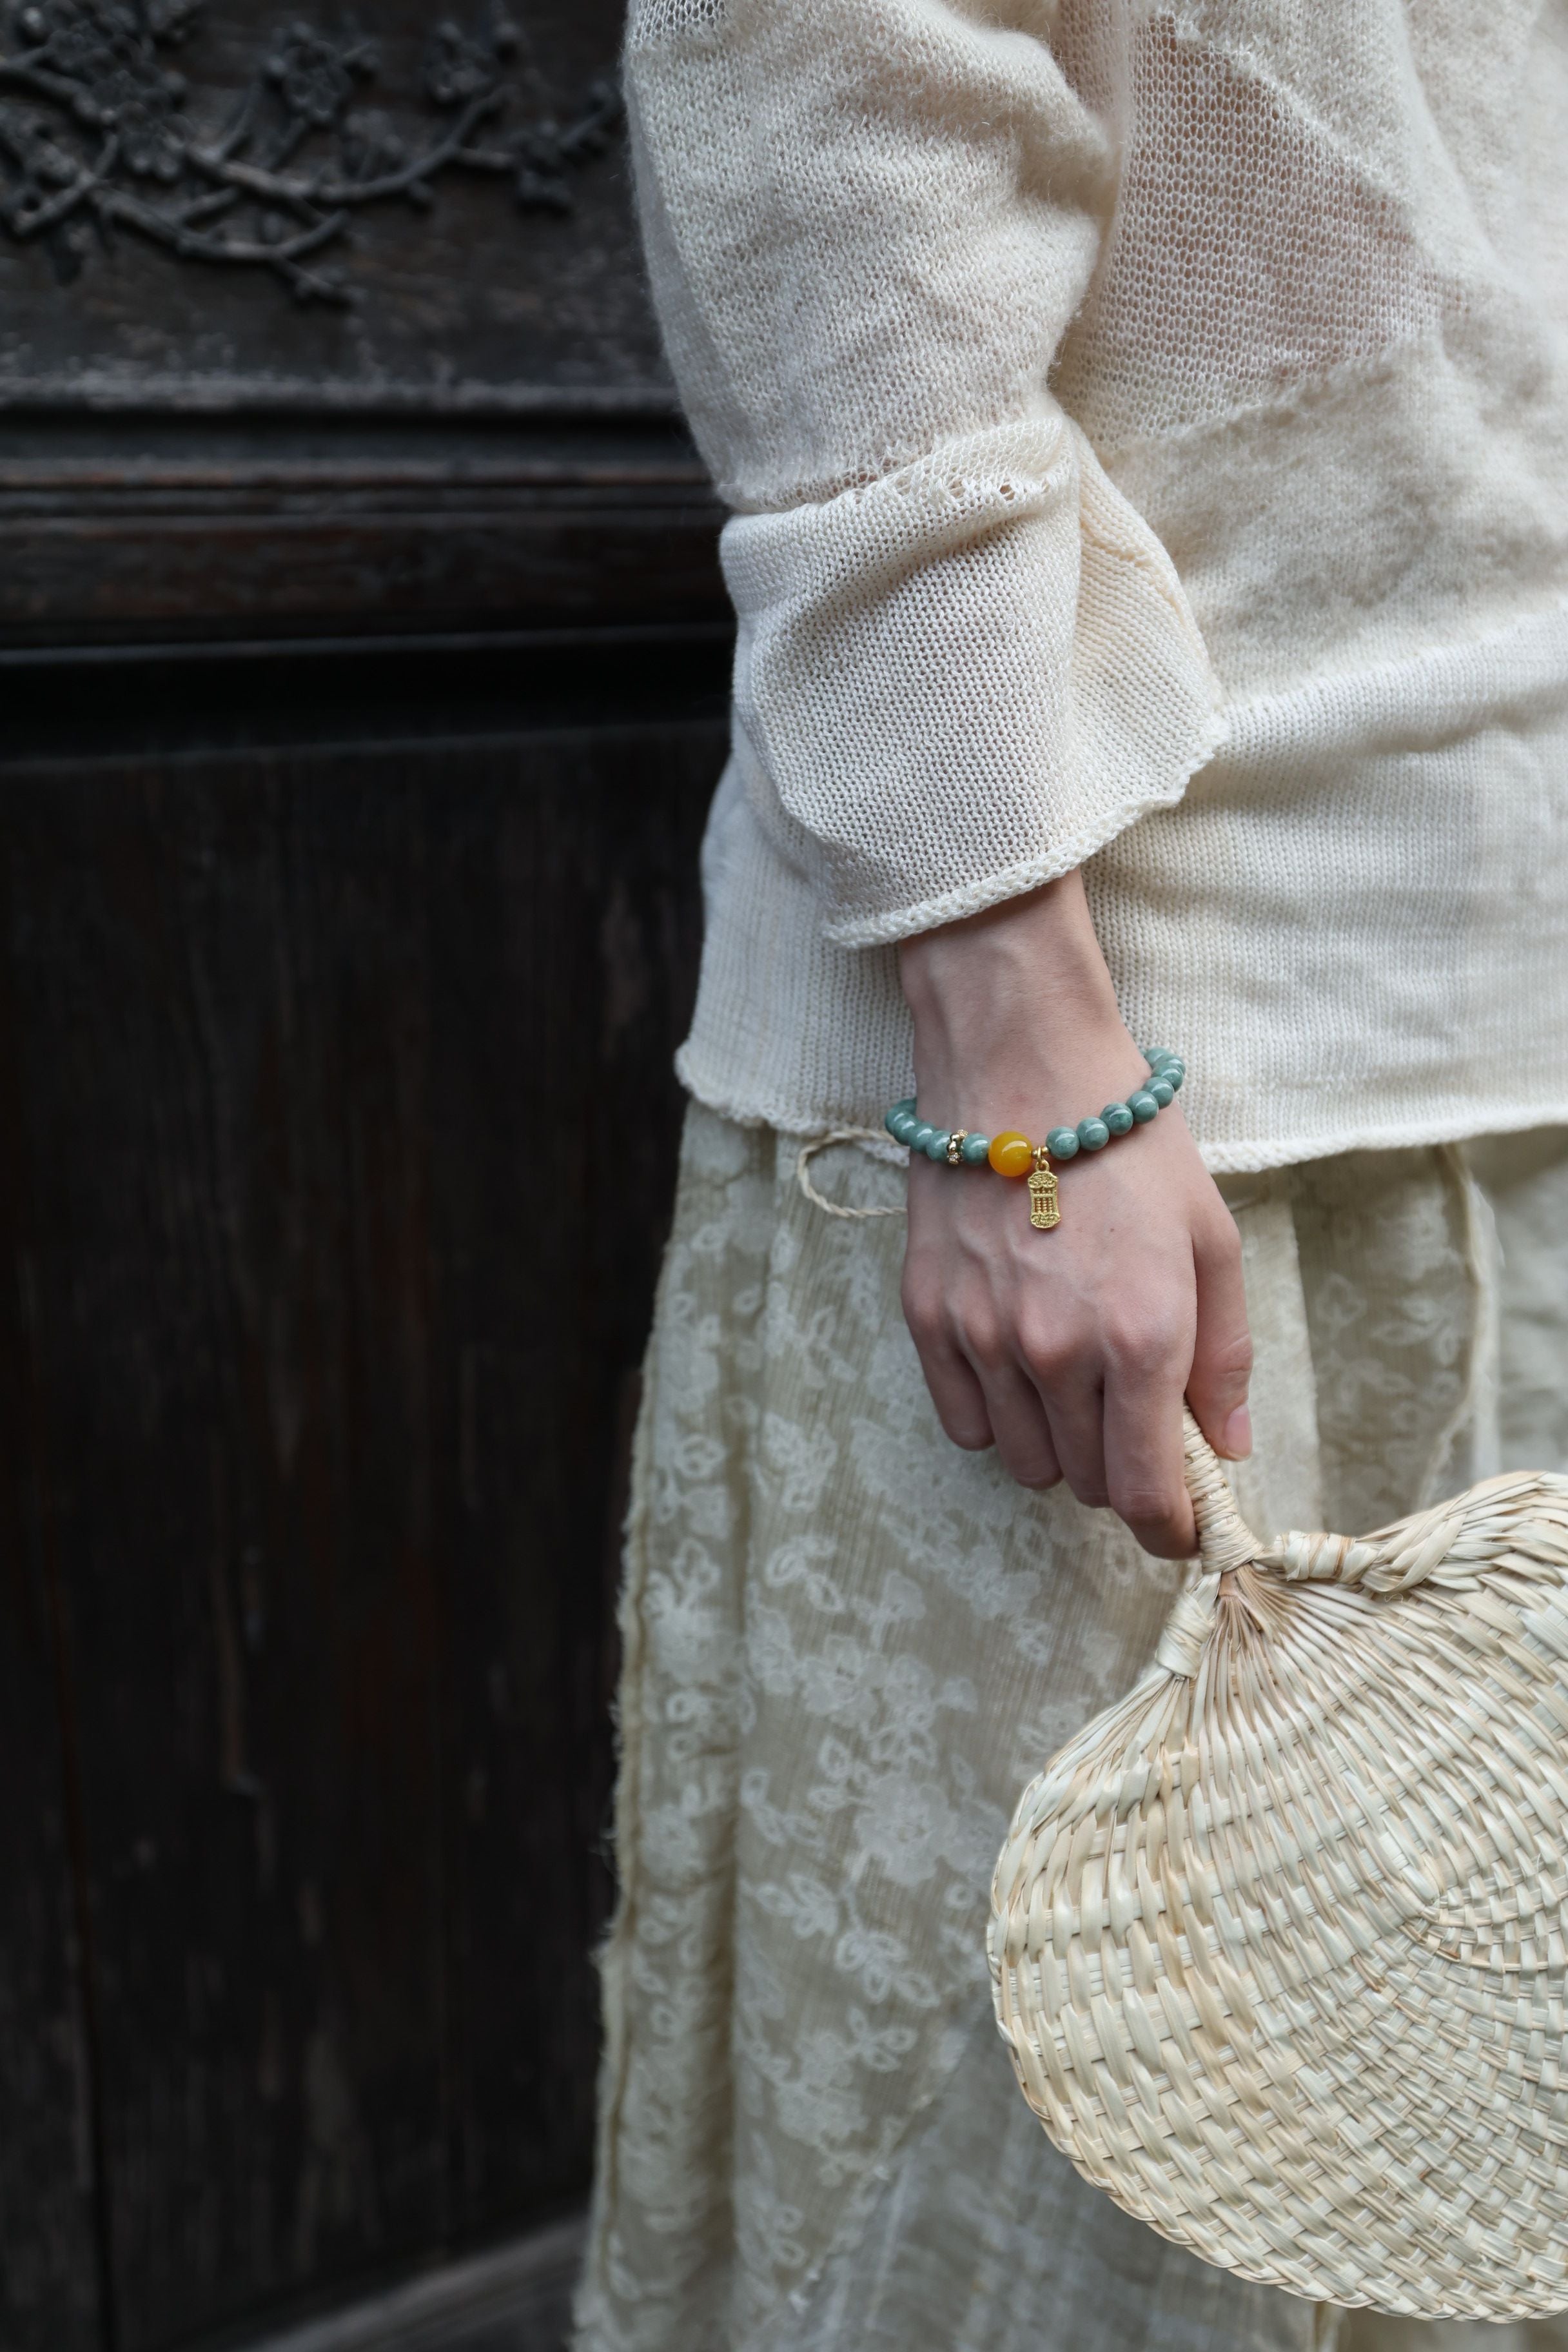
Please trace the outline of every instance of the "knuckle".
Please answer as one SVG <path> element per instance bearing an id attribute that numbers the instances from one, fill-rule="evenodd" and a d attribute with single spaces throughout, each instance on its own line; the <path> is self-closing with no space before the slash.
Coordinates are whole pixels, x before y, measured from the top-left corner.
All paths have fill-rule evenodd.
<path id="1" fill-rule="evenodd" d="M 1181 1516 L 1181 1497 L 1168 1486 L 1152 1483 L 1136 1482 L 1118 1487 L 1112 1499 L 1118 1515 L 1132 1528 L 1173 1528 L 1179 1523 Z"/>
<path id="2" fill-rule="evenodd" d="M 936 1401 L 938 1417 L 944 1433 L 952 1444 L 962 1450 L 976 1452 L 986 1450 L 994 1441 L 987 1417 L 979 1408 L 950 1397 Z"/>
<path id="3" fill-rule="evenodd" d="M 961 1450 L 978 1453 L 989 1450 L 995 1443 L 989 1426 L 981 1427 L 970 1424 L 947 1426 L 947 1433 L 953 1444 Z"/>
<path id="4" fill-rule="evenodd" d="M 1112 1496 L 1112 1506 L 1143 1549 L 1159 1557 L 1185 1558 L 1194 1548 L 1194 1535 L 1189 1507 L 1181 1490 L 1152 1482 L 1136 1480 L 1118 1486 Z"/>
<path id="5" fill-rule="evenodd" d="M 972 1310 L 963 1317 L 961 1328 L 964 1352 L 973 1363 L 988 1370 L 995 1370 L 1005 1361 L 1009 1354 L 1008 1336 L 999 1318 L 979 1310 Z"/>
<path id="6" fill-rule="evenodd" d="M 942 1333 L 943 1320 L 941 1293 L 935 1285 L 918 1276 L 906 1276 L 901 1293 L 901 1304 L 905 1321 L 918 1347 L 924 1349 L 936 1343 Z"/>
<path id="7" fill-rule="evenodd" d="M 1019 1353 L 1031 1376 L 1043 1386 L 1059 1388 L 1069 1385 L 1086 1362 L 1089 1349 L 1086 1339 L 1077 1328 L 1067 1324 L 1025 1323 L 1019 1333 Z"/>
<path id="8" fill-rule="evenodd" d="M 1044 1447 L 1015 1444 L 1005 1458 L 1006 1469 L 1016 1483 L 1034 1491 L 1042 1491 L 1060 1482 L 1062 1473 L 1053 1455 Z"/>
<path id="9" fill-rule="evenodd" d="M 1182 1350 L 1183 1319 L 1177 1311 L 1162 1301 L 1121 1303 L 1107 1314 L 1104 1337 L 1107 1358 L 1119 1368 L 1158 1368 L 1173 1360 Z"/>
<path id="10" fill-rule="evenodd" d="M 1151 1522 L 1128 1522 L 1131 1531 L 1142 1549 L 1157 1558 L 1183 1560 L 1194 1555 L 1198 1548 L 1195 1531 L 1190 1522 L 1169 1519 Z"/>
<path id="11" fill-rule="evenodd" d="M 917 1351 L 923 1358 L 929 1358 L 940 1351 L 943 1342 L 943 1335 L 940 1318 L 925 1309 L 906 1310 L 906 1323 Z"/>
<path id="12" fill-rule="evenodd" d="M 1033 1380 L 1045 1389 L 1058 1389 L 1070 1379 L 1074 1360 L 1073 1349 L 1047 1335 L 1026 1336 L 1021 1342 L 1020 1352 L 1023 1362 Z"/>
<path id="13" fill-rule="evenodd" d="M 1243 1328 L 1212 1345 L 1205 1350 L 1210 1376 L 1226 1384 L 1245 1384 L 1253 1368 L 1254 1353 L 1250 1334 Z"/>

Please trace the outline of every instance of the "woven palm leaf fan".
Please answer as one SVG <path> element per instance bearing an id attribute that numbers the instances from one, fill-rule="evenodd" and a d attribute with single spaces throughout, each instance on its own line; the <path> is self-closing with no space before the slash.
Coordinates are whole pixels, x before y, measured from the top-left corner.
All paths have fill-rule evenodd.
<path id="1" fill-rule="evenodd" d="M 1295 1533 L 1264 1545 L 1244 1528 L 1214 1456 L 1188 1416 L 1186 1465 L 1203 1548 L 1147 1673 L 1130 1696 L 1071 1740 L 1023 1794 L 994 1874 L 990 1952 L 997 2020 L 1026 2096 L 1058 2148 L 1123 2208 L 1210 2262 L 1307 2296 L 1420 2316 L 1505 2319 L 1568 2307 L 1568 1479 L 1508 1475 L 1363 1539 Z"/>

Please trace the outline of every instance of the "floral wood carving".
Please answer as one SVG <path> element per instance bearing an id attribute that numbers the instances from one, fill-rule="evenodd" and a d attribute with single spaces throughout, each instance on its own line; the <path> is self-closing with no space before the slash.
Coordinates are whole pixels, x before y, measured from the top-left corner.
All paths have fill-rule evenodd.
<path id="1" fill-rule="evenodd" d="M 354 289 L 321 257 L 347 239 L 355 213 L 393 203 L 426 210 L 443 175 L 484 173 L 507 182 L 522 210 L 570 211 L 573 171 L 605 148 L 621 120 L 618 89 L 607 77 L 591 85 L 569 120 L 556 120 L 515 24 L 495 6 L 476 31 L 440 20 L 426 43 L 422 119 L 396 118 L 361 103 L 380 68 L 376 44 L 357 36 L 334 37 L 296 20 L 277 30 L 226 122 L 206 133 L 187 110 L 191 85 L 166 59 L 195 30 L 205 0 L 14 0 L 0 20 L 0 226 L 16 241 L 43 240 L 64 283 L 122 229 L 150 240 L 177 259 L 274 273 L 303 301 L 353 302 Z"/>

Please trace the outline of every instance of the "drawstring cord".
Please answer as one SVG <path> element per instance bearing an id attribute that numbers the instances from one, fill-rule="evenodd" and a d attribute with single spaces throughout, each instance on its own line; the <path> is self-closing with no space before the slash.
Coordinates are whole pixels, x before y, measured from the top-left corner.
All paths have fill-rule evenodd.
<path id="1" fill-rule="evenodd" d="M 1416 1509 L 1431 1502 L 1458 1443 L 1468 1429 L 1471 1435 L 1470 1478 L 1477 1480 L 1494 1474 L 1499 1465 L 1500 1444 L 1497 1426 L 1499 1328 L 1498 1239 L 1493 1213 L 1461 1144 L 1448 1142 L 1437 1146 L 1437 1157 L 1456 1196 L 1471 1304 L 1471 1316 L 1465 1380 L 1461 1395 L 1439 1432 L 1416 1493 Z"/>
<path id="2" fill-rule="evenodd" d="M 881 1130 L 850 1127 L 833 1130 L 806 1143 L 798 1155 L 795 1175 L 800 1191 L 808 1202 L 828 1216 L 847 1221 L 865 1221 L 879 1217 L 902 1216 L 907 1213 L 903 1203 L 861 1207 L 842 1205 L 827 1200 L 815 1186 L 808 1172 L 809 1164 L 817 1153 L 842 1143 L 884 1142 L 887 1139 Z"/>

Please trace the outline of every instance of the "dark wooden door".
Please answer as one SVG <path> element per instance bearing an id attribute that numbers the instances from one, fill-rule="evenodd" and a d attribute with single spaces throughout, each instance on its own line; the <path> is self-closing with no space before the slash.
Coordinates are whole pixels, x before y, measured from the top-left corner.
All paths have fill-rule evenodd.
<path id="1" fill-rule="evenodd" d="M 728 642 L 710 495 L 673 412 L 639 283 L 614 83 L 614 0 L 441 14 L 406 0 L 262 6 L 181 0 L 25 0 L 0 14 L 0 2352 L 139 2352 L 231 2340 L 567 2209 L 587 2181 L 596 2032 L 589 1951 L 606 1913 L 611 1618 L 622 1471 L 679 1119 L 668 1058 L 688 1009 L 697 952 L 696 843 L 721 758 Z"/>

